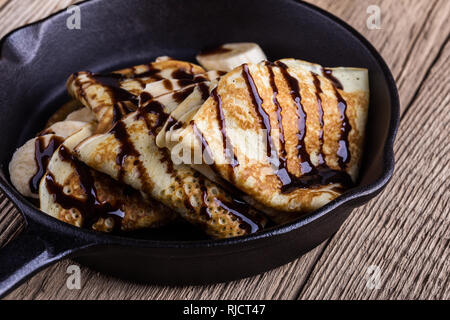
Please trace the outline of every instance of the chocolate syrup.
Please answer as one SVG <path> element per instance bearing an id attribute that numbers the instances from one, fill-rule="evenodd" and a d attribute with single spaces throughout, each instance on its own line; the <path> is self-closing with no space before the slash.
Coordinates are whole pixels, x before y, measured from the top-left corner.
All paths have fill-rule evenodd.
<path id="1" fill-rule="evenodd" d="M 347 164 L 350 160 L 351 157 L 349 148 L 348 135 L 351 130 L 351 126 L 347 117 L 346 114 L 347 105 L 345 100 L 342 97 L 339 92 L 335 89 L 336 96 L 338 101 L 338 108 L 340 112 L 341 118 L 341 128 L 339 144 L 339 148 L 337 153 L 339 158 L 339 164 L 342 170 L 345 170 Z"/>
<path id="2" fill-rule="evenodd" d="M 228 138 L 226 130 L 226 122 L 225 117 L 223 111 L 223 107 L 221 98 L 217 91 L 217 87 L 215 87 L 211 94 L 215 101 L 216 108 L 216 112 L 218 121 L 219 128 L 222 134 L 223 149 L 225 154 L 225 157 L 231 167 L 234 168 L 238 166 L 239 162 L 234 152 L 234 148 Z M 232 168 L 231 173 L 232 175 Z"/>
<path id="3" fill-rule="evenodd" d="M 133 74 L 132 79 L 149 78 L 151 78 L 155 80 L 161 80 L 163 79 L 161 75 L 159 74 L 161 71 L 162 70 L 153 67 L 152 64 L 148 64 L 149 70 L 141 73 L 139 74 Z"/>
<path id="4" fill-rule="evenodd" d="M 331 69 L 327 69 L 323 68 L 322 71 L 324 76 L 330 80 L 332 82 L 333 86 L 341 90 L 343 90 L 343 86 L 341 82 L 333 75 L 333 71 Z"/>
<path id="5" fill-rule="evenodd" d="M 223 45 L 219 45 L 221 46 L 215 47 L 207 48 L 201 51 L 199 55 L 203 56 L 226 53 L 229 52 L 230 52 L 233 50 L 223 47 Z"/>
<path id="6" fill-rule="evenodd" d="M 45 136 L 38 136 L 35 141 L 35 159 L 37 167 L 38 168 L 34 176 L 30 179 L 29 184 L 30 189 L 32 193 L 37 194 L 38 192 L 40 182 L 46 171 L 50 159 L 58 147 L 63 143 L 64 139 L 58 136 L 52 136 L 48 143 L 45 147 Z"/>
<path id="7" fill-rule="evenodd" d="M 170 116 L 167 121 L 166 130 L 168 131 L 173 130 L 177 130 L 183 127 L 183 123 L 182 122 L 177 120 L 171 116 Z"/>
<path id="8" fill-rule="evenodd" d="M 284 78 L 286 81 L 290 90 L 291 96 L 297 106 L 298 126 L 299 132 L 297 136 L 298 138 L 298 143 L 297 148 L 299 159 L 301 163 L 301 174 L 304 175 L 312 171 L 314 167 L 311 161 L 305 145 L 305 139 L 307 130 L 306 123 L 307 119 L 307 115 L 304 108 L 302 104 L 302 98 L 300 92 L 300 87 L 297 79 L 291 76 L 287 70 L 289 68 L 283 63 L 279 61 L 275 65 L 279 66 Z"/>
<path id="9" fill-rule="evenodd" d="M 167 90 L 171 90 L 169 91 L 173 90 L 173 86 L 172 82 L 168 79 L 164 79 L 162 82 L 164 87 Z"/>
<path id="10" fill-rule="evenodd" d="M 202 156 L 206 164 L 208 164 L 213 171 L 214 171 L 216 175 L 218 175 L 217 171 L 218 172 L 212 152 L 208 143 L 204 137 L 203 134 L 198 128 L 193 120 L 190 123 L 193 129 L 194 134 L 198 140 L 201 144 L 202 148 Z M 206 151 L 206 156 L 205 154 Z"/>
<path id="11" fill-rule="evenodd" d="M 176 102 L 179 103 L 183 102 L 194 90 L 195 89 L 195 85 L 191 87 L 187 88 L 177 91 L 173 93 L 173 97 Z"/>
<path id="12" fill-rule="evenodd" d="M 240 228 L 244 229 L 248 233 L 254 233 L 262 229 L 262 226 L 251 218 L 249 216 L 249 212 L 251 208 L 247 203 L 241 200 L 235 199 L 231 201 L 223 201 L 215 198 L 216 203 L 221 207 L 234 216 L 239 220 L 240 224 Z"/>
<path id="13" fill-rule="evenodd" d="M 145 92 L 142 92 L 139 96 L 139 106 L 140 106 L 144 104 L 154 98 L 153 97 L 150 93 L 143 91 Z"/>
<path id="14" fill-rule="evenodd" d="M 171 175 L 174 174 L 174 165 L 172 161 L 170 152 L 168 149 L 164 148 L 160 148 L 159 151 L 162 153 L 161 162 L 166 164 L 167 168 L 166 167 L 166 172 Z"/>
<path id="15" fill-rule="evenodd" d="M 172 74 L 172 78 L 180 80 L 182 79 L 185 80 L 193 80 L 194 78 L 194 76 L 192 72 L 185 71 L 187 70 L 183 68 L 179 68 L 179 69 L 173 71 Z"/>
<path id="16" fill-rule="evenodd" d="M 126 103 L 127 102 L 118 102 L 114 104 L 112 109 L 113 111 L 113 123 L 115 123 L 122 119 L 124 116 L 134 111 L 135 110 L 130 109 Z"/>
<path id="17" fill-rule="evenodd" d="M 202 100 L 207 100 L 210 95 L 209 89 L 209 85 L 203 82 L 203 83 L 198 84 L 197 88 L 200 90 L 202 96 Z"/>
<path id="18" fill-rule="evenodd" d="M 259 93 L 256 85 L 252 76 L 250 72 L 247 64 L 243 64 L 243 76 L 247 85 L 257 115 L 260 123 L 262 127 L 266 132 L 266 139 L 267 157 L 272 160 L 272 150 L 275 151 L 275 147 L 273 143 L 271 135 L 271 131 L 270 116 L 266 112 L 263 107 L 263 101 Z"/>
<path id="19" fill-rule="evenodd" d="M 279 157 L 279 167 L 276 173 L 283 185 L 289 184 L 292 180 L 289 173 L 287 169 L 287 154 L 285 146 L 284 128 L 282 122 L 282 109 L 279 103 L 277 98 L 278 94 L 278 88 L 275 81 L 275 76 L 273 70 L 274 64 L 267 61 L 266 66 L 269 72 L 269 78 L 271 87 L 273 92 L 272 101 L 276 107 L 276 111 L 279 130 L 280 150 L 278 157 Z"/>
<path id="20" fill-rule="evenodd" d="M 118 121 L 115 125 L 110 132 L 114 135 L 116 139 L 120 142 L 120 151 L 116 158 L 116 163 L 119 167 L 119 170 L 117 178 L 120 182 L 123 182 L 125 172 L 125 168 L 124 168 L 127 157 L 131 156 L 135 157 L 134 165 L 137 169 L 139 174 L 139 178 L 143 187 L 143 191 L 148 192 L 152 191 L 152 186 L 150 185 L 147 173 L 144 165 L 139 158 L 140 154 L 135 148 L 130 138 L 123 121 Z"/>
<path id="21" fill-rule="evenodd" d="M 320 94 L 324 93 L 323 92 L 321 87 L 321 83 L 317 75 L 313 72 L 311 72 L 312 78 L 313 76 L 313 81 L 315 88 L 315 93 L 317 101 L 320 127 L 319 136 L 319 156 L 318 154 L 319 161 L 319 165 L 323 165 L 325 162 L 325 158 L 323 152 L 324 136 L 324 111 L 322 105 L 322 100 Z"/>
<path id="22" fill-rule="evenodd" d="M 90 169 L 73 156 L 63 145 L 58 152 L 61 160 L 71 164 L 78 176 L 80 185 L 86 195 L 86 199 L 80 199 L 65 193 L 63 187 L 57 183 L 52 173 L 46 174 L 46 186 L 48 191 L 53 197 L 54 201 L 66 210 L 75 209 L 83 216 L 83 226 L 90 227 L 97 222 L 99 218 L 107 218 L 112 217 L 115 221 L 114 226 L 114 230 L 120 230 L 121 223 L 125 213 L 122 209 L 122 203 L 118 202 L 112 204 L 107 202 L 103 202 L 99 199 L 92 174 Z"/>
<path id="23" fill-rule="evenodd" d="M 271 86 L 274 93 L 273 97 L 273 101 L 277 109 L 277 115 L 280 131 L 280 138 L 281 150 L 279 155 L 280 165 L 277 174 L 282 184 L 281 193 L 289 193 L 299 188 L 306 188 L 317 187 L 330 184 L 339 183 L 344 187 L 350 187 L 354 185 L 350 177 L 345 171 L 341 171 L 330 169 L 326 164 L 323 155 L 321 155 L 321 159 L 319 166 L 314 167 L 311 162 L 310 167 L 312 169 L 305 173 L 302 172 L 302 177 L 297 177 L 289 172 L 287 168 L 287 155 L 285 147 L 285 141 L 282 123 L 282 118 L 281 113 L 282 109 L 277 99 L 278 91 L 275 81 L 273 69 L 274 65 L 270 63 L 266 63 L 269 73 Z M 292 96 L 298 107 L 301 106 L 301 99 L 299 96 L 299 90 L 298 81 L 287 73 L 287 66 L 278 61 L 277 66 L 279 66 L 284 78 L 289 85 Z M 320 81 L 313 80 L 316 87 L 316 96 L 318 99 L 319 108 L 322 109 L 322 101 L 319 96 L 322 91 L 320 85 Z M 323 110 L 319 110 L 319 114 L 322 131 L 320 135 L 321 137 L 321 147 L 323 144 Z M 300 153 L 302 159 L 307 158 L 310 162 L 309 153 L 307 157 Z M 302 149 L 306 151 L 304 147 L 304 143 L 302 140 Z M 322 146 L 321 153 L 322 154 Z"/>
<path id="24" fill-rule="evenodd" d="M 343 87 L 340 81 L 332 75 L 332 70 L 328 69 L 323 69 L 324 74 L 332 83 L 336 98 L 338 103 L 338 107 L 340 114 L 341 126 L 339 144 L 339 148 L 337 154 L 339 158 L 338 162 L 341 169 L 345 170 L 347 165 L 351 158 L 349 147 L 348 136 L 351 130 L 352 129 L 348 118 L 346 114 L 347 107 L 347 103 L 344 99 L 340 93 L 338 89 L 343 90 Z"/>
<path id="25" fill-rule="evenodd" d="M 150 134 L 156 136 L 158 133 L 160 128 L 164 125 L 167 120 L 169 116 L 164 110 L 166 108 L 161 103 L 156 100 L 153 100 L 146 104 L 146 105 L 139 108 L 138 111 L 137 118 L 141 118 L 145 121 Z M 150 114 L 156 115 L 154 116 L 155 121 L 152 125 L 148 116 Z"/>
<path id="26" fill-rule="evenodd" d="M 136 107 L 139 103 L 139 99 L 134 95 L 125 89 L 121 88 L 121 82 L 125 78 L 120 74 L 111 73 L 109 74 L 93 74 L 92 77 L 100 84 L 108 88 L 113 96 L 114 103 L 124 101 L 128 101 L 132 102 Z"/>

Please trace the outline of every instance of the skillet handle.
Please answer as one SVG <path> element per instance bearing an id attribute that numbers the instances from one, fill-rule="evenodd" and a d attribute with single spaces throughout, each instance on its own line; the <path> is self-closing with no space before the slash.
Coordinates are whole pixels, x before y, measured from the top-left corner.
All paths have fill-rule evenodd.
<path id="1" fill-rule="evenodd" d="M 8 244 L 3 248 L 0 249 L 0 298 L 5 296 L 16 287 L 45 267 L 56 262 L 81 249 L 81 246 L 74 244 L 68 246 L 64 244 L 64 239 L 43 239 L 38 236 L 37 228 L 28 222 L 26 229 Z"/>

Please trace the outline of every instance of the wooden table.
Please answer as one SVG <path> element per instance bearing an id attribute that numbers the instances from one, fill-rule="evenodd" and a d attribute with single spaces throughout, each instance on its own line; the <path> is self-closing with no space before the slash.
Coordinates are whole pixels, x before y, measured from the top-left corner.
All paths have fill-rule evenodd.
<path id="1" fill-rule="evenodd" d="M 66 284 L 68 266 L 75 262 L 63 261 L 41 272 L 10 294 L 6 299 L 450 299 L 450 207 L 449 198 L 450 182 L 450 141 L 449 137 L 450 103 L 450 43 L 450 0 L 309 0 L 315 4 L 342 18 L 369 39 L 385 58 L 391 69 L 399 87 L 402 108 L 401 123 L 395 148 L 397 165 L 393 180 L 380 196 L 353 212 L 351 216 L 333 237 L 296 261 L 261 275 L 230 283 L 206 286 L 170 287 L 134 284 L 103 275 L 81 266 L 82 290 L 68 290 Z M 75 2 L 74 0 L 0 0 L 0 36 L 17 27 L 42 18 Z M 0 193 L 0 247 L 21 231 L 23 219 L 11 203 Z M 381 7 L 381 29 L 370 30 L 367 26 L 369 4 Z M 379 266 L 381 288 L 370 289 L 367 279 L 369 266 Z"/>

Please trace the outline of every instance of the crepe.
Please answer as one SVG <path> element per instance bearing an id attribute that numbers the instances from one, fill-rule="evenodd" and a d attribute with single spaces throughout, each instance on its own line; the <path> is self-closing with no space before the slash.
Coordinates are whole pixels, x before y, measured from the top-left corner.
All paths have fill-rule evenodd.
<path id="1" fill-rule="evenodd" d="M 72 150 L 79 142 L 92 135 L 95 129 L 94 125 L 88 125 L 67 139 L 54 153 L 48 165 L 48 169 L 41 182 L 39 187 L 40 209 L 50 215 L 62 221 L 80 227 L 91 228 L 95 230 L 105 232 L 138 230 L 143 228 L 158 227 L 175 219 L 177 215 L 166 207 L 152 199 L 145 199 L 139 192 L 117 182 L 105 175 L 90 169 L 72 156 Z"/>
<path id="2" fill-rule="evenodd" d="M 250 206 L 238 199 L 232 197 L 221 188 L 200 175 L 188 166 L 173 164 L 169 151 L 157 147 L 155 140 L 157 135 L 168 116 L 180 103 L 179 98 L 179 92 L 174 91 L 149 101 L 117 122 L 109 132 L 91 137 L 85 140 L 75 148 L 75 156 L 89 166 L 141 191 L 159 201 L 180 214 L 185 219 L 195 225 L 200 227 L 209 235 L 216 238 L 232 237 L 252 233 L 259 230 L 265 225 L 266 219 Z M 204 101 L 209 95 L 208 87 L 209 81 L 193 84 L 192 90 L 184 92 L 185 100 L 190 100 L 194 96 L 200 97 Z"/>
<path id="3" fill-rule="evenodd" d="M 92 110 L 98 119 L 101 119 L 97 128 L 97 133 L 102 133 L 108 131 L 114 124 L 117 121 L 129 112 L 136 110 L 140 102 L 144 102 L 150 99 L 177 89 L 188 86 L 207 79 L 201 78 L 196 78 L 196 74 L 204 74 L 205 70 L 198 66 L 187 62 L 172 60 L 165 60 L 121 70 L 108 74 L 96 74 L 89 72 L 77 72 L 70 77 L 67 82 L 67 86 L 68 92 L 85 106 Z"/>
<path id="4" fill-rule="evenodd" d="M 181 155 L 183 162 L 187 163 L 215 181 L 225 180 L 246 194 L 253 200 L 251 204 L 267 213 L 276 221 L 285 221 L 287 217 L 310 212 L 321 207 L 337 197 L 357 181 L 363 146 L 369 101 L 368 71 L 364 69 L 346 68 L 325 69 L 319 65 L 293 59 L 284 59 L 275 63 L 245 64 L 223 76 L 209 98 L 200 106 L 190 106 L 196 115 L 188 117 L 188 123 L 161 132 L 158 141 L 159 145 L 188 152 L 190 156 Z M 203 161 L 199 163 L 185 162 L 200 152 Z M 168 143 L 169 138 L 177 143 Z"/>

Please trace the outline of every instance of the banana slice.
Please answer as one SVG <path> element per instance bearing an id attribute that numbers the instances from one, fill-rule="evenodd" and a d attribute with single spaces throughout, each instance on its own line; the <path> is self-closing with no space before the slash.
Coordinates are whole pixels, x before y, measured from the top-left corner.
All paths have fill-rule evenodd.
<path id="1" fill-rule="evenodd" d="M 89 122 L 95 121 L 97 120 L 94 113 L 89 109 L 85 107 L 81 108 L 81 109 L 74 111 L 67 116 L 65 120 L 68 121 L 79 121 L 88 123 Z"/>
<path id="2" fill-rule="evenodd" d="M 54 124 L 39 134 L 39 136 L 32 139 L 27 142 L 15 152 L 9 165 L 9 171 L 12 183 L 21 194 L 27 197 L 38 198 L 38 186 L 40 181 L 46 170 L 48 161 L 54 152 L 65 139 L 83 128 L 87 123 L 79 121 L 62 121 Z"/>
<path id="3" fill-rule="evenodd" d="M 38 198 L 38 191 L 37 187 L 42 176 L 46 168 L 46 163 L 57 148 L 62 143 L 63 139 L 53 134 L 48 134 L 42 136 L 33 138 L 26 143 L 15 152 L 9 165 L 9 171 L 12 183 L 19 192 L 26 197 Z M 40 156 L 36 158 L 36 153 Z"/>
<path id="4" fill-rule="evenodd" d="M 43 131 L 39 133 L 39 137 L 40 136 L 48 134 L 54 134 L 65 139 L 66 138 L 70 136 L 74 133 L 78 131 L 82 128 L 87 124 L 87 122 L 79 121 L 66 120 L 58 122 L 57 122 L 52 125 Z"/>
<path id="5" fill-rule="evenodd" d="M 258 44 L 254 43 L 230 43 L 228 44 L 224 44 L 214 49 L 203 51 L 196 56 L 197 60 L 206 70 L 216 70 L 228 72 L 245 63 L 258 63 L 268 59 Z"/>

